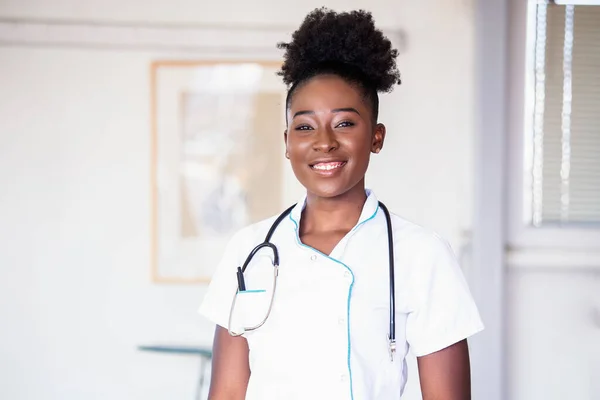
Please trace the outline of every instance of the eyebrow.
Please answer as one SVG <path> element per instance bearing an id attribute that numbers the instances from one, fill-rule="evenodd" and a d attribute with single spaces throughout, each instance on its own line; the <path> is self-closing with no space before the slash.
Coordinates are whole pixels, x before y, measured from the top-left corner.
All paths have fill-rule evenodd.
<path id="1" fill-rule="evenodd" d="M 352 107 L 347 107 L 343 108 L 338 108 L 331 110 L 332 113 L 347 112 L 351 112 L 355 113 L 360 116 L 360 114 L 357 109 L 356 109 Z M 298 116 L 303 115 L 314 115 L 315 113 L 314 111 L 310 110 L 304 110 L 296 112 L 293 116 L 294 119 Z"/>

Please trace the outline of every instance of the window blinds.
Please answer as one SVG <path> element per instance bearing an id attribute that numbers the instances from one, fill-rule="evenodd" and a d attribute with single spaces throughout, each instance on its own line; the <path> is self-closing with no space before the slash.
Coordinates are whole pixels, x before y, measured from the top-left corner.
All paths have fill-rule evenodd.
<path id="1" fill-rule="evenodd" d="M 536 226 L 554 224 L 600 225 L 600 6 L 547 5 L 541 3 L 537 8 L 536 22 L 535 69 L 535 100 L 533 124 L 533 222 Z"/>

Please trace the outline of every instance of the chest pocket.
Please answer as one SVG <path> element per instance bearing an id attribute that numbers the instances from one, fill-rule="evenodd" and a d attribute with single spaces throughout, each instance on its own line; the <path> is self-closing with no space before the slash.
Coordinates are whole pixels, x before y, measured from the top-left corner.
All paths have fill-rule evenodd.
<path id="1" fill-rule="evenodd" d="M 248 266 L 244 275 L 246 290 L 237 293 L 231 316 L 231 329 L 237 333 L 249 332 L 263 324 L 269 313 L 273 291 L 274 277 L 274 268 L 272 264 L 272 260 L 269 254 L 257 254 Z"/>

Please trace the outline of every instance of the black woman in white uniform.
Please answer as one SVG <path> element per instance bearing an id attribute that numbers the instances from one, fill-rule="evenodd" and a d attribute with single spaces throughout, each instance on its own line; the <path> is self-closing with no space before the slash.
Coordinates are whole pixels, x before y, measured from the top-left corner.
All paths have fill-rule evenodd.
<path id="1" fill-rule="evenodd" d="M 401 80 L 396 64 L 397 51 L 375 26 L 371 15 L 363 11 L 339 13 L 320 8 L 310 13 L 288 43 L 279 44 L 285 53 L 280 75 L 288 88 L 285 140 L 286 155 L 299 182 L 307 189 L 305 195 L 286 211 L 240 230 L 230 241 L 199 310 L 217 325 L 209 400 L 342 400 L 400 400 L 407 378 L 406 354 L 410 351 L 417 356 L 419 377 L 424 400 L 470 400 L 470 368 L 467 338 L 483 329 L 482 321 L 451 248 L 439 236 L 388 211 L 364 183 L 370 157 L 383 150 L 386 128 L 378 121 L 379 93 L 389 92 Z M 393 170 L 389 172 L 390 185 L 394 184 Z"/>

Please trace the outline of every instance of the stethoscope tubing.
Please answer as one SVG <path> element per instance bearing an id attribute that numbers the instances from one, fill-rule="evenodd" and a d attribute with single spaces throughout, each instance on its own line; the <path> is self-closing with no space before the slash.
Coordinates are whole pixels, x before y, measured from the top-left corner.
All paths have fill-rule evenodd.
<path id="1" fill-rule="evenodd" d="M 256 246 L 248 255 L 242 266 L 237 268 L 237 274 L 238 288 L 234 296 L 229 314 L 228 327 L 229 334 L 234 337 L 241 336 L 246 332 L 255 330 L 263 326 L 271 313 L 276 290 L 279 265 L 279 255 L 277 247 L 270 241 L 276 229 L 284 218 L 289 214 L 296 205 L 294 204 L 280 214 L 271 226 L 263 242 Z M 231 329 L 232 318 L 238 294 L 246 290 L 245 285 L 244 274 L 249 264 L 258 251 L 264 248 L 270 248 L 273 253 L 273 265 L 274 269 L 273 284 L 273 289 L 268 310 L 263 320 L 258 324 L 252 327 L 246 328 L 242 328 L 242 333 L 235 333 Z M 390 355 L 392 360 L 396 349 L 395 326 L 395 284 L 394 243 L 391 218 L 390 214 L 386 206 L 380 201 L 379 206 L 385 214 L 386 222 L 388 245 L 389 281 L 389 286 L 390 292 L 389 297 L 389 333 L 388 337 L 390 349 Z"/>

